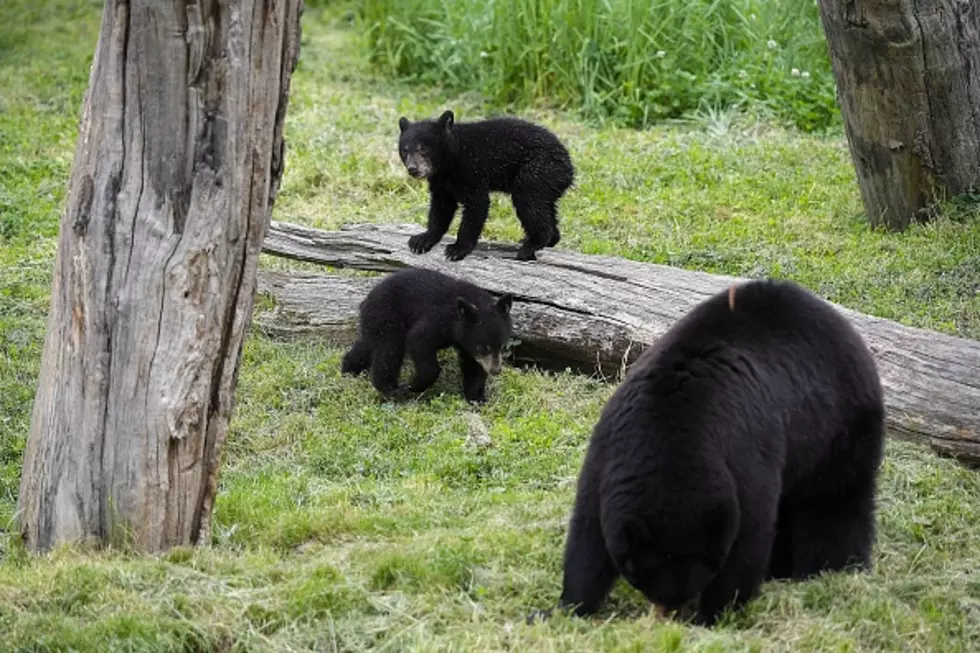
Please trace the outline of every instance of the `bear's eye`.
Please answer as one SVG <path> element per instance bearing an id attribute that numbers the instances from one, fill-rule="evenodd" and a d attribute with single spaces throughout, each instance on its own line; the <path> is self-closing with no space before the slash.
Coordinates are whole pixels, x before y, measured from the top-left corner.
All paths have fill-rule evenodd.
<path id="1" fill-rule="evenodd" d="M 480 356 L 485 355 L 489 353 L 489 347 L 485 345 L 481 345 L 477 347 L 477 352 Z"/>

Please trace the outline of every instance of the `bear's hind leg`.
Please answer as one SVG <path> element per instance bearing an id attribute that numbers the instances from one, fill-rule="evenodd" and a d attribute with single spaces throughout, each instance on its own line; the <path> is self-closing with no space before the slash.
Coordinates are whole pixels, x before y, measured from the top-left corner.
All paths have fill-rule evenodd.
<path id="1" fill-rule="evenodd" d="M 371 379 L 374 386 L 382 395 L 391 396 L 397 389 L 405 351 L 405 342 L 399 337 L 397 340 L 378 343 L 373 352 L 371 371 Z"/>
<path id="2" fill-rule="evenodd" d="M 874 508 L 873 495 L 868 492 L 857 492 L 840 496 L 831 504 L 795 504 L 788 526 L 791 544 L 790 557 L 792 561 L 790 568 L 790 577 L 797 580 L 803 580 L 824 572 L 841 571 L 852 569 L 866 569 L 871 567 L 871 552 L 875 536 Z"/>
<path id="3" fill-rule="evenodd" d="M 517 260 L 535 260 L 537 250 L 557 244 L 560 239 L 557 223 L 557 212 L 556 203 L 563 191 L 560 185 L 556 187 L 554 181 L 549 177 L 554 174 L 553 167 L 547 160 L 538 159 L 527 162 L 518 173 L 511 191 L 511 199 L 526 236 L 522 242 L 517 255 Z"/>
<path id="4" fill-rule="evenodd" d="M 561 236 L 557 216 L 557 206 L 553 201 L 550 207 L 551 221 L 551 234 L 548 243 L 548 247 L 554 247 L 560 242 Z"/>
<path id="5" fill-rule="evenodd" d="M 785 514 L 790 542 L 791 578 L 804 579 L 823 572 L 870 568 L 872 550 L 875 538 L 875 501 L 876 479 L 883 451 L 884 428 L 884 410 L 876 401 L 871 403 L 856 417 L 850 427 L 841 432 L 828 452 L 826 460 L 818 467 L 806 484 L 801 484 Z"/>
<path id="6" fill-rule="evenodd" d="M 516 188 L 512 194 L 512 200 L 515 210 L 525 232 L 526 236 L 521 242 L 516 258 L 523 261 L 536 259 L 536 252 L 549 245 L 553 238 L 553 232 L 550 223 L 548 203 L 533 192 Z"/>

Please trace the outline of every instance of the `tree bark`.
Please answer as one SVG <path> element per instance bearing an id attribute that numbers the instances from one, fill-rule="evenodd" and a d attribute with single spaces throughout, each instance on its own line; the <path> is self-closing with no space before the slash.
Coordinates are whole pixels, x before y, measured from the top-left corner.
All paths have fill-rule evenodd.
<path id="1" fill-rule="evenodd" d="M 283 128 L 290 78 L 298 57 L 302 0 L 254 0 L 166 2 L 107 0 L 86 94 L 65 212 L 62 216 L 47 331 L 21 481 L 19 523 L 27 547 L 43 551 L 61 542 L 124 543 L 152 552 L 209 538 L 209 525 L 244 335 L 251 318 L 257 261 L 282 173 L 284 149 Z"/>
<path id="2" fill-rule="evenodd" d="M 872 225 L 904 230 L 911 221 L 930 217 L 937 210 L 936 202 L 980 188 L 980 3 L 961 0 L 819 0 L 846 131 L 864 206 Z"/>
<path id="3" fill-rule="evenodd" d="M 592 256 L 559 250 L 540 251 L 537 263 L 523 263 L 512 259 L 515 248 L 482 241 L 476 252 L 460 263 L 450 263 L 438 252 L 420 256 L 410 253 L 404 241 L 419 229 L 412 225 L 358 226 L 331 233 L 273 221 L 263 247 L 267 253 L 348 269 L 387 272 L 404 267 L 424 267 L 463 277 L 493 293 L 514 292 L 513 325 L 520 344 L 512 351 L 512 362 L 534 364 L 547 369 L 571 369 L 614 377 L 690 309 L 740 279 L 602 256 Z M 975 465 L 980 459 L 980 342 L 912 328 L 833 305 L 853 323 L 874 354 L 885 391 L 888 427 L 892 435 L 929 443 L 935 450 Z M 379 278 L 260 272 L 260 290 L 273 296 L 276 308 L 256 315 L 257 326 L 278 337 L 313 337 L 346 346 L 356 333 L 358 303 Z"/>

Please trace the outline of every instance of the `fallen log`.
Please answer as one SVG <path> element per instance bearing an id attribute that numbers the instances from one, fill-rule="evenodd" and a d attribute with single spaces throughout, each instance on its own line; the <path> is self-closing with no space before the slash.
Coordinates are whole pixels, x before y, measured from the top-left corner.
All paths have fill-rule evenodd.
<path id="1" fill-rule="evenodd" d="M 514 315 L 515 335 L 521 342 L 512 353 L 516 363 L 530 362 L 547 369 L 571 369 L 614 376 L 692 307 L 741 279 L 603 256 L 586 255 L 562 250 L 543 250 L 534 263 L 515 260 L 516 247 L 484 241 L 467 259 L 453 264 L 445 259 L 440 246 L 425 255 L 411 254 L 406 245 L 407 238 L 421 229 L 414 225 L 358 225 L 330 232 L 274 221 L 262 246 L 265 253 L 342 269 L 387 272 L 406 267 L 424 267 L 467 279 L 493 293 L 511 292 L 515 296 Z M 885 390 L 889 429 L 893 436 L 929 443 L 934 450 L 972 464 L 980 464 L 980 342 L 901 325 L 893 321 L 868 316 L 834 304 L 859 330 L 874 354 Z M 313 337 L 340 344 L 350 343 L 356 331 L 357 305 L 378 278 L 260 271 L 259 290 L 275 298 L 276 309 L 256 315 L 256 325 L 278 337 Z"/>

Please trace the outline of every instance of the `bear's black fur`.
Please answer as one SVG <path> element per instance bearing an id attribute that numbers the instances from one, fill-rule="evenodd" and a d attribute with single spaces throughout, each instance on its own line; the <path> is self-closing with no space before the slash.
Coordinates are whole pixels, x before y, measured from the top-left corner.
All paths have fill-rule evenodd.
<path id="1" fill-rule="evenodd" d="M 736 609 L 755 596 L 765 579 L 803 579 L 824 571 L 870 567 L 875 530 L 875 491 L 883 447 L 885 408 L 876 364 L 861 337 L 832 306 L 791 282 L 756 281 L 716 295 L 693 309 L 640 357 L 604 408 L 592 435 L 579 480 L 565 551 L 563 587 L 559 605 L 582 615 L 595 612 L 619 575 L 667 611 L 696 606 L 695 622 L 710 626 L 729 605 Z"/>
<path id="2" fill-rule="evenodd" d="M 512 327 L 510 312 L 512 297 L 506 294 L 497 299 L 477 286 L 432 270 L 406 269 L 393 273 L 373 288 L 360 305 L 359 338 L 343 358 L 342 373 L 356 375 L 370 368 L 372 383 L 383 396 L 392 397 L 398 395 L 398 381 L 406 351 L 414 362 L 415 373 L 408 389 L 419 394 L 433 385 L 442 371 L 436 353 L 450 346 L 457 348 L 462 371 L 464 395 L 469 401 L 484 402 L 487 374 L 498 374 L 501 369 L 502 350 L 510 338 Z"/>
<path id="3" fill-rule="evenodd" d="M 453 111 L 446 111 L 436 120 L 409 121 L 406 117 L 400 118 L 399 155 L 411 177 L 428 179 L 430 195 L 427 231 L 409 238 L 409 248 L 416 253 L 427 253 L 447 232 L 458 206 L 462 205 L 462 218 L 455 242 L 445 248 L 446 257 L 454 261 L 463 259 L 475 248 L 488 216 L 491 191 L 508 192 L 526 235 L 517 254 L 518 260 L 534 260 L 536 250 L 556 245 L 560 240 L 556 204 L 573 182 L 574 168 L 568 151 L 556 136 L 544 127 L 516 118 L 504 117 L 472 122 L 455 123 Z"/>

